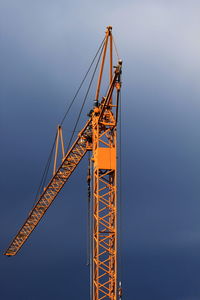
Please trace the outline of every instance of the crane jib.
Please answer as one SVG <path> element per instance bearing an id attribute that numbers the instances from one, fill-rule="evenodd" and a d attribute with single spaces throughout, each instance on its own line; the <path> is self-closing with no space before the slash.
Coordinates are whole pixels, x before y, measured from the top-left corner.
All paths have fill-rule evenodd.
<path id="1" fill-rule="evenodd" d="M 29 214 L 25 222 L 13 240 L 4 254 L 8 256 L 14 256 L 19 250 L 25 242 L 37 225 L 62 188 L 81 160 L 84 156 L 88 149 L 87 135 L 88 127 L 91 121 L 89 120 L 79 135 L 80 135 L 66 155 L 61 165 L 57 170 L 55 174 L 47 186 L 37 202 Z"/>

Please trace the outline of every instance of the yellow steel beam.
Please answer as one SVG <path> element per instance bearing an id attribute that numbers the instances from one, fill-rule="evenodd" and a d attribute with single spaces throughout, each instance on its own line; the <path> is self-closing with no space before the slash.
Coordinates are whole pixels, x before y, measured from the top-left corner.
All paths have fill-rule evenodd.
<path id="1" fill-rule="evenodd" d="M 91 119 L 89 119 L 71 148 L 68 152 L 64 158 L 62 163 L 55 173 L 47 186 L 44 190 L 39 199 L 33 208 L 30 212 L 25 222 L 22 226 L 4 254 L 8 256 L 12 256 L 16 254 L 25 242 L 37 225 L 62 188 L 77 166 L 87 151 L 88 147 L 87 137 L 90 133 L 90 129 Z"/>
<path id="2" fill-rule="evenodd" d="M 120 80 L 122 61 L 119 61 L 113 76 L 112 73 L 112 34 L 110 26 L 108 29 L 104 55 L 102 61 L 102 67 L 99 78 L 101 79 L 103 66 L 105 58 L 108 41 L 110 38 L 110 87 L 105 98 L 104 98 L 99 106 L 95 108 L 92 117 L 92 145 L 93 177 L 93 197 L 92 212 L 93 216 L 92 231 L 92 300 L 117 300 L 119 295 L 117 276 L 117 189 L 117 130 L 116 126 L 118 117 L 119 93 L 121 85 Z M 113 100 L 113 94 L 115 88 L 116 90 L 116 96 Z M 98 91 L 101 85 L 98 83 Z"/>

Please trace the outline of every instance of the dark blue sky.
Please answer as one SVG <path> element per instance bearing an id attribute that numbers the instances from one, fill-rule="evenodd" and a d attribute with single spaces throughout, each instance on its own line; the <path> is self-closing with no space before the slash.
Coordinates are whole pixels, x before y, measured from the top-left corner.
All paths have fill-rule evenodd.
<path id="1" fill-rule="evenodd" d="M 200 115 L 200 5 L 199 1 L 158 1 L 154 0 L 134 1 L 50 1 L 0 0 L 0 39 L 1 47 L 0 64 L 1 68 L 0 77 L 1 190 L 1 206 L 0 247 L 2 254 L 23 222 L 33 204 L 35 194 L 55 133 L 56 127 L 61 119 L 104 35 L 105 27 L 111 25 L 123 62 L 122 119 L 122 256 L 122 278 L 124 290 L 124 300 L 200 300 Z M 0 300 L 80 299 L 89 299 L 89 271 L 86 265 L 86 252 L 87 186 L 85 182 L 87 161 L 83 161 L 50 209 L 42 222 L 16 257 L 10 258 L 0 255 Z M 67 124 L 65 137 L 70 134 L 71 129 Z M 80 107 L 78 101 L 74 108 L 74 112 Z M 94 97 L 91 93 L 91 102 L 91 106 Z"/>

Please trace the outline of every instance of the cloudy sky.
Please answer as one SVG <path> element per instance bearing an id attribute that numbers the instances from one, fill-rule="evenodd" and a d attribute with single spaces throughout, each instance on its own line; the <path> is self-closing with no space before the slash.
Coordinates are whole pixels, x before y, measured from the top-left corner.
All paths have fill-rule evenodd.
<path id="1" fill-rule="evenodd" d="M 56 129 L 83 76 L 104 36 L 106 26 L 111 25 L 120 55 L 123 61 L 122 120 L 122 171 L 121 228 L 122 262 L 121 273 L 125 300 L 200 300 L 200 129 L 200 0 L 153 0 L 95 1 L 33 0 L 0 0 L 0 87 L 1 181 L 1 204 L 0 249 L 2 254 L 26 217 L 34 202 L 34 198 L 55 133 Z M 29 240 L 16 257 L 10 258 L 0 255 L 0 300 L 78 299 L 82 298 L 89 299 L 89 271 L 86 265 L 86 252 L 87 186 L 83 179 L 86 175 L 87 161 L 83 161 Z M 80 106 L 78 100 L 74 107 L 74 115 Z M 92 106 L 93 94 L 91 94 L 87 107 Z M 67 125 L 65 135 L 70 134 L 71 127 Z"/>

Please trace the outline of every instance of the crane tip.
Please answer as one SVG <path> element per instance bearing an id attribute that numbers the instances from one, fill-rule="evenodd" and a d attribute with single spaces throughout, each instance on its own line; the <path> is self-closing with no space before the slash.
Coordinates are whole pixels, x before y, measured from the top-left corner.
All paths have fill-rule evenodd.
<path id="1" fill-rule="evenodd" d="M 112 26 L 110 24 L 108 27 L 107 25 L 107 30 L 110 31 L 112 30 Z"/>

